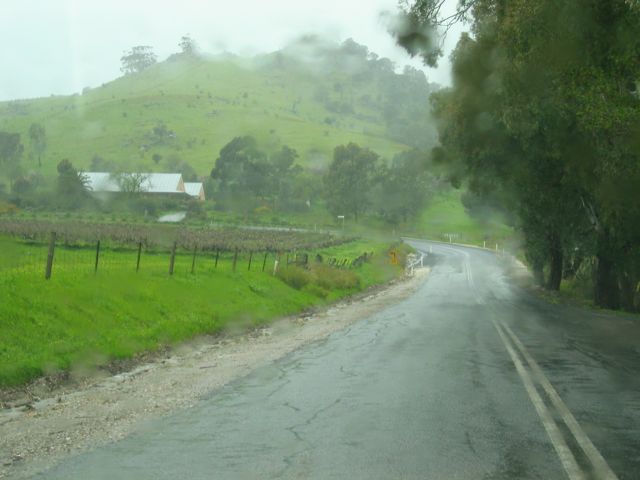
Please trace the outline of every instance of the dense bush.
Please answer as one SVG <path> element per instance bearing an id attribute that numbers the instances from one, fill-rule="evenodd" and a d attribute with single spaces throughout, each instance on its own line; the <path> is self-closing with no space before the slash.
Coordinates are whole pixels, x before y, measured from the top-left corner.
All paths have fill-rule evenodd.
<path id="1" fill-rule="evenodd" d="M 360 287 L 360 282 L 359 277 L 352 271 L 321 264 L 315 264 L 309 269 L 292 265 L 283 267 L 277 272 L 277 276 L 283 281 L 293 288 L 300 289 L 304 288 L 314 294 L 323 298 L 327 296 L 329 290 L 350 290 Z"/>
<path id="2" fill-rule="evenodd" d="M 335 268 L 327 265 L 317 264 L 312 268 L 315 283 L 322 288 L 327 290 L 338 289 L 351 289 L 359 287 L 359 277 L 353 272 L 348 270 Z"/>
<path id="3" fill-rule="evenodd" d="M 323 288 L 318 285 L 312 283 L 305 286 L 303 289 L 305 291 L 320 298 L 325 299 L 329 295 L 329 291 Z"/>
<path id="4" fill-rule="evenodd" d="M 313 279 L 311 272 L 300 267 L 289 265 L 291 266 L 285 266 L 279 269 L 276 275 L 284 282 L 291 287 L 299 290 L 311 283 Z"/>

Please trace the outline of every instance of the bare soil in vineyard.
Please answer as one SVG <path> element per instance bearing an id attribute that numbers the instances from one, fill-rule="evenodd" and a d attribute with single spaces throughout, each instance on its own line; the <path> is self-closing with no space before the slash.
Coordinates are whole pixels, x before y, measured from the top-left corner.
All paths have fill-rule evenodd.
<path id="1" fill-rule="evenodd" d="M 129 364 L 127 371 L 113 375 L 106 369 L 72 383 L 65 381 L 55 386 L 47 385 L 42 381 L 32 384 L 31 392 L 24 389 L 22 398 L 14 397 L 0 414 L 0 478 L 25 478 L 50 467 L 66 457 L 122 438 L 133 431 L 145 421 L 193 406 L 205 396 L 257 368 L 274 361 L 303 346 L 319 340 L 408 296 L 418 288 L 429 270 L 417 270 L 413 277 L 404 277 L 315 311 L 287 317 L 250 332 L 200 337 L 196 340 L 151 356 L 141 357 Z"/>

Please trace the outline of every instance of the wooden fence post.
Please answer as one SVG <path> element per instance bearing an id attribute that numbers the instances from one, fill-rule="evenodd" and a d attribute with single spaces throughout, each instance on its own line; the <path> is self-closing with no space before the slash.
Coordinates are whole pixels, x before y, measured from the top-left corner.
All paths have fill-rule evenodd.
<path id="1" fill-rule="evenodd" d="M 195 266 L 197 251 L 197 244 L 194 248 L 192 261 L 191 270 L 191 274 L 194 274 Z"/>
<path id="2" fill-rule="evenodd" d="M 216 268 L 217 269 L 219 257 L 220 250 L 218 249 L 216 249 L 216 253 L 215 260 L 214 268 Z"/>
<path id="3" fill-rule="evenodd" d="M 100 240 L 98 240 L 96 246 L 95 264 L 94 267 L 94 273 L 97 273 L 99 263 L 100 249 L 100 244 L 101 244 Z"/>
<path id="4" fill-rule="evenodd" d="M 139 242 L 138 245 L 138 249 L 136 267 L 136 272 L 140 271 L 139 270 L 141 257 L 142 243 L 143 242 Z"/>
<path id="5" fill-rule="evenodd" d="M 265 252 L 263 262 L 262 268 L 262 272 L 266 271 L 265 270 L 266 264 L 268 253 L 269 252 Z"/>
<path id="6" fill-rule="evenodd" d="M 233 270 L 235 273 L 237 260 L 238 254 L 238 248 L 236 247 L 235 249 L 233 261 Z"/>
<path id="7" fill-rule="evenodd" d="M 169 275 L 173 275 L 174 271 L 175 258 L 177 245 L 177 242 L 174 242 L 171 252 L 170 261 L 169 271 Z"/>
<path id="8" fill-rule="evenodd" d="M 251 250 L 250 253 L 248 265 L 248 271 L 252 270 L 251 269 L 252 259 L 253 253 Z"/>
<path id="9" fill-rule="evenodd" d="M 50 279 L 52 274 L 52 269 L 54 256 L 56 236 L 56 232 L 51 232 L 48 252 L 46 264 L 45 279 Z"/>

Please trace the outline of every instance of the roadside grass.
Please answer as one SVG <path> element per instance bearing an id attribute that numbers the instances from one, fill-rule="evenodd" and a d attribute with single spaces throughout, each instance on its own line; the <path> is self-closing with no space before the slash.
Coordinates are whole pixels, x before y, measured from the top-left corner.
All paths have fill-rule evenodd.
<path id="1" fill-rule="evenodd" d="M 402 265 L 388 265 L 388 244 L 361 241 L 322 250 L 322 256 L 353 259 L 365 251 L 374 252 L 372 261 L 353 269 L 337 269 L 324 264 L 309 266 L 312 278 L 299 288 L 294 288 L 273 274 L 273 256 L 262 273 L 263 256 L 257 256 L 250 272 L 246 256 L 240 259 L 234 273 L 230 254 L 220 258 L 216 269 L 211 255 L 199 257 L 194 275 L 190 273 L 192 257 L 187 254 L 177 255 L 174 276 L 168 277 L 168 257 L 163 254 L 148 254 L 144 256 L 145 267 L 135 274 L 135 261 L 130 252 L 108 251 L 114 261 L 94 274 L 93 270 L 66 268 L 62 254 L 92 256 L 89 249 L 58 249 L 59 259 L 51 281 L 43 280 L 43 269 L 33 271 L 0 265 L 0 387 L 16 386 L 43 375 L 77 371 L 81 373 L 103 367 L 112 361 L 131 358 L 142 352 L 156 351 L 203 334 L 215 334 L 231 329 L 248 329 L 266 323 L 275 318 L 299 312 L 316 305 L 321 305 L 391 279 L 402 273 Z M 42 248 L 0 238 L 1 248 L 12 256 L 23 254 L 25 250 Z M 300 268 L 281 261 L 280 271 L 293 272 Z M 312 263 L 316 253 L 309 252 Z"/>

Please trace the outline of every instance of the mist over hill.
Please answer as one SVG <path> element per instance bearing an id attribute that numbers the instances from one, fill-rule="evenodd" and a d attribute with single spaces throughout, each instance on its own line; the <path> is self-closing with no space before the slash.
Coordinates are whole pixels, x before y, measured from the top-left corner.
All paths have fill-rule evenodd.
<path id="1" fill-rule="evenodd" d="M 8 179 L 34 171 L 47 177 L 55 174 L 57 164 L 66 157 L 76 166 L 85 170 L 108 167 L 122 170 L 163 171 L 187 164 L 197 176 L 207 176 L 221 148 L 236 136 L 252 135 L 268 153 L 287 145 L 300 153 L 299 163 L 308 169 L 321 170 L 328 164 L 335 146 L 352 142 L 368 147 L 387 159 L 408 147 L 430 148 L 437 140 L 430 120 L 428 96 L 437 86 L 429 83 L 423 72 L 407 67 L 398 73 L 393 63 L 351 40 L 338 44 L 328 43 L 317 37 L 305 37 L 279 51 L 249 59 L 232 55 L 176 54 L 137 73 L 128 74 L 96 88 L 85 88 L 81 94 L 4 102 L 0 103 L 0 132 L 20 135 L 21 159 L 13 169 L 3 168 L 2 176 Z M 41 124 L 46 132 L 46 148 L 39 153 L 28 133 L 33 123 Z"/>

